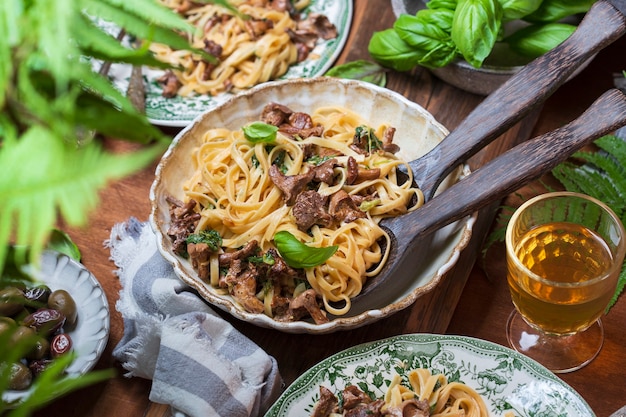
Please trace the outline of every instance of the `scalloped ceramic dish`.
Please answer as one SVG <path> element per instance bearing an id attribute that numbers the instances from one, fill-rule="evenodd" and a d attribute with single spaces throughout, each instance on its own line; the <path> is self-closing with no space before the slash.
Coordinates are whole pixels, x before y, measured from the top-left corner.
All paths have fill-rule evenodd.
<path id="1" fill-rule="evenodd" d="M 447 376 L 449 381 L 460 381 L 475 389 L 483 399 L 491 416 L 503 416 L 512 411 L 515 416 L 562 416 L 595 417 L 593 411 L 578 393 L 540 364 L 517 352 L 494 343 L 469 337 L 421 334 L 409 334 L 390 338 L 353 347 L 333 355 L 314 366 L 293 382 L 269 410 L 265 417 L 309 417 L 319 394 L 319 386 L 323 385 L 336 393 L 350 384 L 356 385 L 378 399 L 383 396 L 393 376 L 398 372 L 402 375 L 415 368 L 427 368 L 433 373 L 442 373 Z"/>
<path id="2" fill-rule="evenodd" d="M 76 354 L 76 358 L 66 371 L 69 375 L 76 375 L 85 374 L 93 368 L 104 350 L 108 340 L 110 328 L 110 318 L 108 304 L 105 293 L 94 275 L 81 264 L 61 253 L 47 251 L 42 254 L 40 270 L 34 272 L 35 279 L 44 283 L 52 290 L 63 289 L 69 292 L 76 303 L 78 315 L 78 319 L 75 328 L 68 332 L 73 342 L 73 349 Z M 21 399 L 29 391 L 7 391 L 2 394 L 2 401 L 11 402 Z"/>
<path id="3" fill-rule="evenodd" d="M 192 174 L 194 168 L 189 162 L 192 151 L 198 144 L 204 131 L 213 127 L 240 128 L 247 123 L 258 119 L 264 106 L 271 101 L 289 106 L 295 111 L 309 112 L 324 105 L 336 105 L 350 108 L 374 126 L 385 123 L 396 128 L 394 140 L 401 148 L 399 156 L 406 160 L 416 159 L 432 148 L 447 135 L 448 131 L 433 118 L 425 109 L 394 92 L 363 82 L 324 77 L 279 81 L 262 85 L 240 95 L 204 114 L 177 136 L 157 167 L 155 180 L 151 189 L 151 223 L 157 235 L 159 248 L 166 260 L 170 262 L 181 279 L 196 289 L 207 301 L 240 319 L 257 325 L 294 333 L 324 333 L 361 326 L 373 322 L 405 308 L 435 287 L 443 275 L 455 264 L 460 252 L 469 242 L 474 218 L 470 217 L 450 225 L 428 236 L 425 244 L 413 254 L 424 260 L 419 268 L 403 282 L 400 277 L 393 286 L 381 287 L 354 302 L 349 313 L 338 317 L 331 316 L 329 323 L 318 325 L 308 321 L 278 322 L 263 314 L 252 314 L 245 311 L 230 296 L 219 295 L 215 289 L 200 279 L 188 260 L 175 255 L 167 233 L 170 223 L 169 204 L 165 201 L 168 195 L 183 200 L 183 185 Z M 443 188 L 469 172 L 468 167 L 462 167 L 444 181 Z"/>

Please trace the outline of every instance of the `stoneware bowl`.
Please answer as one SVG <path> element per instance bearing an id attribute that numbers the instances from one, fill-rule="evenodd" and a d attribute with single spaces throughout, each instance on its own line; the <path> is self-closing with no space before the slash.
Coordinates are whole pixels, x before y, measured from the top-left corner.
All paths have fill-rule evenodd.
<path id="1" fill-rule="evenodd" d="M 183 200 L 183 185 L 192 174 L 193 168 L 189 162 L 191 153 L 201 140 L 202 133 L 210 128 L 221 127 L 236 129 L 258 118 L 264 106 L 271 101 L 283 104 L 296 111 L 311 112 L 318 107 L 330 105 L 344 106 L 358 113 L 374 127 L 384 123 L 397 128 L 394 140 L 401 148 L 399 156 L 407 160 L 416 159 L 432 148 L 447 135 L 448 131 L 423 108 L 394 92 L 363 82 L 323 77 L 272 82 L 256 87 L 205 113 L 177 135 L 156 169 L 156 177 L 151 190 L 151 223 L 157 235 L 159 248 L 165 259 L 171 263 L 180 278 L 195 289 L 211 304 L 230 313 L 239 319 L 264 327 L 292 333 L 325 333 L 362 326 L 388 316 L 407 307 L 436 286 L 442 277 L 456 262 L 460 252 L 469 242 L 474 218 L 470 217 L 450 225 L 429 236 L 424 245 L 413 254 L 423 259 L 423 263 L 414 273 L 400 279 L 392 286 L 377 288 L 354 303 L 349 313 L 340 317 L 330 316 L 330 323 L 318 325 L 308 321 L 278 322 L 263 314 L 252 314 L 245 311 L 228 295 L 221 295 L 209 284 L 202 281 L 187 260 L 174 254 L 167 232 L 170 224 L 169 206 L 165 199 L 169 195 Z M 444 188 L 470 172 L 465 165 L 444 181 Z"/>

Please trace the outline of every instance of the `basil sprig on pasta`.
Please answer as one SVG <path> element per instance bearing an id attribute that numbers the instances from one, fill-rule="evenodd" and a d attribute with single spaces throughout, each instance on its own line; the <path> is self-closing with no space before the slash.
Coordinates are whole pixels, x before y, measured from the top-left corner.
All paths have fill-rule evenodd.
<path id="1" fill-rule="evenodd" d="M 278 129 L 276 126 L 261 122 L 254 122 L 242 128 L 245 138 L 249 141 L 253 143 L 274 143 Z"/>
<path id="2" fill-rule="evenodd" d="M 294 235 L 286 231 L 280 231 L 274 235 L 274 243 L 280 254 L 288 265 L 294 268 L 308 268 L 317 266 L 323 263 L 333 255 L 338 249 L 337 245 L 325 247 L 311 247 L 298 240 Z"/>

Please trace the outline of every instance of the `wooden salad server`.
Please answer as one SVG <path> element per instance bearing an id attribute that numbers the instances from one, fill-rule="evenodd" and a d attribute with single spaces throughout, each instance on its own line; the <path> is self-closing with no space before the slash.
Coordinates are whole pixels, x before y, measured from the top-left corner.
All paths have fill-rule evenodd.
<path id="1" fill-rule="evenodd" d="M 504 84 L 487 97 L 440 144 L 425 155 L 410 163 L 416 183 L 424 193 L 426 200 L 431 199 L 441 181 L 460 164 L 498 137 L 554 93 L 577 69 L 601 50 L 621 37 L 626 31 L 626 0 L 599 0 L 590 8 L 574 33 L 560 45 L 523 67 Z"/>
<path id="2" fill-rule="evenodd" d="M 354 298 L 354 302 L 384 283 L 391 286 L 393 282 L 411 281 L 420 262 L 427 262 L 428 258 L 416 256 L 416 251 L 420 245 L 428 245 L 429 241 L 423 239 L 431 233 L 482 208 L 490 203 L 498 200 L 548 172 L 587 144 L 626 125 L 626 95 L 617 89 L 611 89 L 594 102 L 581 116 L 560 128 L 529 140 L 514 147 L 495 158 L 452 185 L 413 212 L 399 216 L 385 219 L 380 223 L 391 235 L 391 245 L 389 257 L 382 270 L 379 274 L 367 280 L 360 294 Z"/>
<path id="3" fill-rule="evenodd" d="M 424 242 L 422 237 L 475 211 L 517 189 L 547 172 L 586 144 L 626 124 L 626 103 L 623 94 L 617 90 L 611 90 L 598 99 L 582 116 L 561 128 L 521 144 L 482 167 L 434 198 L 435 192 L 442 180 L 460 164 L 506 131 L 552 94 L 588 59 L 626 33 L 626 0 L 598 0 L 588 11 L 575 32 L 557 47 L 528 64 L 490 95 L 467 116 L 456 129 L 427 154 L 409 163 L 415 182 L 425 194 L 426 203 L 417 210 L 395 218 L 386 219 L 380 224 L 390 232 L 392 239 L 389 258 L 380 274 L 367 280 L 360 294 L 352 300 L 356 302 L 384 282 L 396 280 L 411 280 L 417 265 L 425 260 L 413 255 L 417 247 Z"/>

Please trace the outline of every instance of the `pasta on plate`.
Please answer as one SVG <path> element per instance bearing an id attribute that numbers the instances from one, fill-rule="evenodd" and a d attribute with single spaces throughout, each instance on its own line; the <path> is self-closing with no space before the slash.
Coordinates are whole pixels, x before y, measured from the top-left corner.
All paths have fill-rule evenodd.
<path id="1" fill-rule="evenodd" d="M 228 91 L 239 91 L 270 80 L 276 79 L 285 74 L 291 65 L 311 57 L 310 54 L 319 38 L 332 39 L 337 37 L 337 28 L 322 14 L 311 14 L 302 20 L 301 12 L 308 4 L 307 0 L 298 2 L 261 0 L 231 1 L 234 11 L 217 4 L 197 3 L 190 0 L 159 0 L 165 5 L 185 17 L 199 32 L 187 35 L 191 45 L 199 50 L 203 50 L 215 57 L 214 62 L 201 58 L 199 54 L 184 50 L 174 50 L 163 44 L 154 43 L 149 47 L 157 59 L 178 67 L 165 73 L 160 79 L 165 97 L 186 96 L 193 94 L 204 94 L 215 95 Z"/>
<path id="2" fill-rule="evenodd" d="M 378 273 L 386 261 L 390 246 L 390 237 L 378 223 L 385 217 L 396 216 L 418 208 L 423 202 L 422 191 L 412 186 L 411 169 L 400 170 L 408 164 L 393 154 L 400 149 L 392 142 L 395 129 L 389 126 L 370 127 L 354 112 L 342 107 L 322 107 L 309 114 L 296 111 L 276 103 L 269 103 L 258 121 L 234 130 L 216 127 L 205 132 L 202 142 L 190 159 L 195 171 L 184 187 L 184 202 L 170 198 L 171 225 L 168 233 L 178 254 L 189 257 L 200 278 L 233 297 L 248 312 L 265 314 L 277 320 L 292 321 L 310 317 L 318 324 L 328 321 L 327 313 L 341 316 L 349 311 L 352 298 L 359 294 L 367 278 Z"/>
<path id="3" fill-rule="evenodd" d="M 489 417 L 489 412 L 481 396 L 471 387 L 460 382 L 449 382 L 444 374 L 433 374 L 427 369 L 421 368 L 412 370 L 408 374 L 408 383 L 403 385 L 401 375 L 395 375 L 382 399 L 372 399 L 355 386 L 348 386 L 341 392 L 341 400 L 325 387 L 320 386 L 320 399 L 316 404 L 311 417 L 339 417 L 348 412 L 352 415 L 367 415 L 373 417 L 391 416 L 436 417 Z"/>

